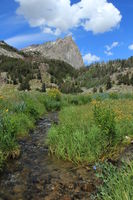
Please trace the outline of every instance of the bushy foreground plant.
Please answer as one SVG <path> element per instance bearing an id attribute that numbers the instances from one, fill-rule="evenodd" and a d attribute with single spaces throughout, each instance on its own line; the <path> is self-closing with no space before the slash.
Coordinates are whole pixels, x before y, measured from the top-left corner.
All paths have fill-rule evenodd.
<path id="1" fill-rule="evenodd" d="M 13 157 L 13 158 L 19 155 L 19 148 L 18 144 L 16 140 L 16 130 L 14 125 L 15 124 L 11 122 L 10 117 L 8 114 L 9 113 L 2 113 L 1 111 L 0 116 L 0 170 L 2 170 L 4 163 L 5 160 L 9 157 Z"/>
<path id="2" fill-rule="evenodd" d="M 77 163 L 89 163 L 94 161 L 97 160 L 102 150 L 102 146 L 98 144 L 100 140 L 99 135 L 100 137 L 100 131 L 99 127 L 95 126 L 92 122 L 91 116 L 89 114 L 89 109 L 90 108 L 81 106 L 82 107 L 72 107 L 72 106 L 68 108 L 64 108 L 59 115 L 60 123 L 58 126 L 54 125 L 50 130 L 48 134 L 47 141 L 51 153 L 56 155 L 57 157 Z"/>
<path id="3" fill-rule="evenodd" d="M 59 111 L 61 108 L 61 102 L 50 99 L 47 99 L 45 103 L 45 108 L 46 106 L 47 111 Z"/>
<path id="4" fill-rule="evenodd" d="M 115 115 L 113 110 L 108 106 L 109 107 L 103 107 L 105 106 L 101 103 L 99 102 L 95 104 L 94 109 L 94 118 L 96 125 L 100 127 L 101 131 L 101 136 L 103 139 L 104 142 L 105 140 L 108 145 L 112 145 L 116 138 L 116 128 Z"/>
<path id="5" fill-rule="evenodd" d="M 12 123 L 8 114 L 6 113 L 0 113 L 0 150 L 7 152 L 5 151 L 10 151 L 14 150 L 14 147 L 15 149 L 17 145 L 15 135 L 16 131 L 15 128 L 14 123 Z"/>
<path id="6" fill-rule="evenodd" d="M 61 94 L 59 90 L 55 88 L 51 88 L 53 89 L 49 89 L 47 92 L 47 97 L 45 102 L 45 106 L 48 112 L 49 111 L 59 111 L 61 108 Z"/>
<path id="7" fill-rule="evenodd" d="M 47 96 L 53 100 L 58 101 L 62 100 L 61 99 L 61 95 L 60 91 L 56 88 L 51 88 L 53 89 L 49 89 L 47 92 Z"/>

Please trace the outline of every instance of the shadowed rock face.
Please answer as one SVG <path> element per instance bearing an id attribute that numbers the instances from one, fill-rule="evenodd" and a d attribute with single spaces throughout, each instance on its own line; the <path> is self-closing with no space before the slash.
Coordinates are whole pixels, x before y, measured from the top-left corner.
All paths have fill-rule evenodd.
<path id="1" fill-rule="evenodd" d="M 64 61 L 68 63 L 74 67 L 74 68 L 78 69 L 84 66 L 83 60 L 79 50 L 77 46 L 73 40 L 72 37 L 67 37 L 63 39 L 58 39 L 54 42 L 48 42 L 41 45 L 33 45 L 28 47 L 24 49 L 23 48 L 23 52 L 28 53 L 30 53 L 34 55 L 34 53 L 38 53 L 41 56 L 48 59 L 55 59 Z"/>
<path id="2" fill-rule="evenodd" d="M 18 53 L 20 52 L 16 49 L 10 46 L 3 41 L 0 41 L 0 55 L 4 55 L 5 56 L 14 58 L 23 59 L 23 56 Z"/>

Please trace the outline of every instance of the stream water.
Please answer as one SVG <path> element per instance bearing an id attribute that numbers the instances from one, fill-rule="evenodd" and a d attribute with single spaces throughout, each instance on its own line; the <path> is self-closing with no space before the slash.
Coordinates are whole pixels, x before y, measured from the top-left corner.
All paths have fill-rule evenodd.
<path id="1" fill-rule="evenodd" d="M 19 159 L 9 162 L 7 167 L 5 171 L 0 175 L 0 200 L 74 200 L 78 199 L 85 200 L 89 200 L 91 194 L 95 189 L 95 184 L 96 182 L 93 170 L 91 170 L 88 168 L 77 167 L 70 163 L 62 161 L 48 155 L 48 149 L 45 145 L 45 138 L 49 128 L 51 127 L 52 123 L 57 123 L 58 121 L 57 113 L 50 113 L 38 121 L 36 129 L 30 133 L 29 137 L 24 139 L 19 142 L 21 147 L 21 154 Z"/>

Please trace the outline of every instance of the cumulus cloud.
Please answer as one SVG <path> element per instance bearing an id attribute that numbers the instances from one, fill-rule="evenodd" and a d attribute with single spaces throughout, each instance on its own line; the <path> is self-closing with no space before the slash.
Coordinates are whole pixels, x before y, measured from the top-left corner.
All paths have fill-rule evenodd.
<path id="1" fill-rule="evenodd" d="M 85 55 L 84 54 L 83 59 L 86 64 L 89 64 L 100 61 L 100 57 L 99 57 L 95 55 L 91 55 L 93 54 L 89 53 Z"/>
<path id="2" fill-rule="evenodd" d="M 115 27 L 119 25 L 122 18 L 120 12 L 112 3 L 108 3 L 108 1 L 106 0 L 82 0 L 77 3 L 73 4 L 72 5 L 70 0 L 18 0 L 14 0 L 19 3 L 19 7 L 17 11 L 18 14 L 23 15 L 32 27 L 39 27 L 45 32 L 52 34 L 58 35 L 62 33 L 63 32 L 69 32 L 67 31 L 74 29 L 72 28 L 82 27 L 87 31 L 92 31 L 94 34 L 101 33 L 112 30 Z"/>
<path id="3" fill-rule="evenodd" d="M 119 42 L 114 42 L 110 45 L 106 45 L 106 47 L 105 45 L 106 51 L 104 51 L 105 54 L 109 56 L 112 56 L 113 54 L 111 50 L 114 48 L 116 48 L 119 44 Z"/>
<path id="4" fill-rule="evenodd" d="M 132 44 L 128 46 L 129 50 L 133 50 L 133 44 Z"/>

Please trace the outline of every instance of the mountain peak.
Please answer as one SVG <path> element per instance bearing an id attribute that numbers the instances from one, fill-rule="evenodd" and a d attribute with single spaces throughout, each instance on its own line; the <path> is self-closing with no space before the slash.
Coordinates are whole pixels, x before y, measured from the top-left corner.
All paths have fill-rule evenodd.
<path id="1" fill-rule="evenodd" d="M 33 45 L 22 50 L 26 53 L 31 53 L 33 54 L 37 52 L 42 57 L 49 59 L 55 59 L 64 61 L 71 65 L 75 68 L 78 69 L 84 66 L 83 60 L 79 50 L 76 44 L 72 38 L 72 36 L 68 36 L 63 39 L 59 38 L 55 41 L 49 42 L 47 42 L 41 45 Z"/>

